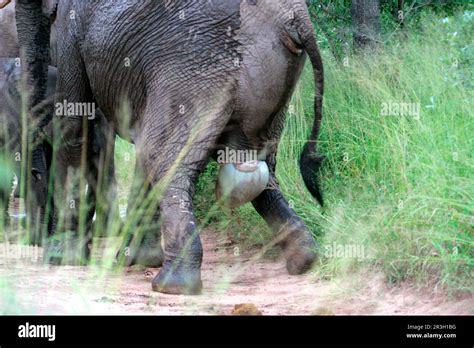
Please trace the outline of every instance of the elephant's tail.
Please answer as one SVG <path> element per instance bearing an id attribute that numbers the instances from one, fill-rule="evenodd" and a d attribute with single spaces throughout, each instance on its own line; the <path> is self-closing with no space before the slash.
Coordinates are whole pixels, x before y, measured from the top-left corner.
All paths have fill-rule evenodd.
<path id="1" fill-rule="evenodd" d="M 314 108 L 314 121 L 310 137 L 303 149 L 300 159 L 300 170 L 306 187 L 323 207 L 323 198 L 319 183 L 319 169 L 325 157 L 318 154 L 317 147 L 317 143 L 322 117 L 322 111 L 324 84 L 323 62 L 319 51 L 313 26 L 308 13 L 306 9 L 298 14 L 296 20 L 297 30 L 303 47 L 311 62 L 313 69 L 315 87 Z"/>

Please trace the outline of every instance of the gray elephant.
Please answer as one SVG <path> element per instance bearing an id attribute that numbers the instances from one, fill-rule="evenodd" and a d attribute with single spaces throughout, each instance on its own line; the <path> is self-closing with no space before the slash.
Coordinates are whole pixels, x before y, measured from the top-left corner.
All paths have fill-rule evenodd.
<path id="1" fill-rule="evenodd" d="M 316 176 L 321 160 L 316 148 L 322 112 L 323 68 L 313 29 L 304 0 L 269 0 L 145 1 L 105 0 L 93 2 L 71 0 L 59 3 L 56 19 L 58 42 L 58 94 L 69 103 L 97 103 L 119 134 L 136 144 L 138 176 L 159 205 L 151 214 L 155 217 L 160 213 L 161 225 L 151 232 L 157 241 L 160 231 L 163 238 L 164 260 L 161 270 L 152 283 L 153 290 L 173 294 L 196 294 L 202 291 L 201 272 L 202 248 L 193 212 L 192 199 L 196 180 L 208 161 L 222 145 L 234 150 L 255 150 L 267 161 L 271 176 L 268 186 L 252 203 L 260 215 L 266 220 L 285 248 L 289 274 L 299 274 L 307 270 L 317 257 L 317 247 L 310 232 L 282 195 L 275 177 L 276 149 L 283 127 L 285 110 L 302 70 L 306 55 L 310 57 L 315 77 L 315 119 L 309 142 L 304 147 L 300 162 L 303 179 L 310 192 L 322 202 Z M 17 0 L 17 24 L 20 43 L 26 50 L 32 85 L 30 105 L 35 105 L 44 93 L 44 76 L 48 53 L 48 22 L 39 0 Z M 55 204 L 58 211 L 67 201 L 68 193 L 64 188 L 69 172 L 79 172 L 84 115 L 77 114 L 72 117 L 55 119 L 61 130 L 61 141 L 55 159 L 60 169 L 55 172 Z M 77 218 L 79 212 L 68 210 L 68 215 L 61 223 L 64 229 Z M 124 105 L 130 112 L 130 118 L 123 117 Z M 150 252 L 160 253 L 160 245 Z"/>
<path id="2" fill-rule="evenodd" d="M 45 99 L 36 108 L 35 114 L 38 122 L 44 123 L 39 148 L 43 150 L 43 155 L 41 159 L 33 158 L 31 169 L 28 165 L 25 173 L 21 172 L 22 154 L 22 144 L 21 95 L 20 91 L 21 77 L 20 58 L 0 58 L 0 149 L 3 159 L 10 159 L 10 173 L 5 176 L 8 183 L 4 184 L 0 190 L 0 206 L 7 210 L 12 179 L 14 174 L 18 177 L 20 187 L 25 175 L 29 178 L 28 183 L 30 184 L 24 191 L 25 200 L 28 204 L 26 208 L 28 217 L 32 223 L 29 239 L 31 243 L 41 245 L 47 231 L 51 231 L 53 219 L 46 215 L 48 200 L 48 185 L 51 167 L 53 148 L 53 126 L 51 120 L 52 115 L 55 111 L 54 101 L 56 92 L 57 69 L 51 66 L 48 70 L 47 86 Z M 92 218 L 98 208 L 97 201 L 97 192 L 99 173 L 104 165 L 104 157 L 107 151 L 113 153 L 114 131 L 107 123 L 101 112 L 97 110 L 97 117 L 91 121 L 91 141 L 88 148 L 89 164 L 87 172 L 87 200 L 89 211 L 87 220 L 88 230 L 92 229 Z M 113 200 L 116 194 L 113 158 L 109 162 L 108 174 L 103 183 L 108 195 L 104 201 Z M 111 205 L 101 209 L 108 209 L 105 215 L 112 214 Z M 8 218 L 8 214 L 4 210 L 4 215 Z M 107 150 L 108 145 L 111 149 Z"/>

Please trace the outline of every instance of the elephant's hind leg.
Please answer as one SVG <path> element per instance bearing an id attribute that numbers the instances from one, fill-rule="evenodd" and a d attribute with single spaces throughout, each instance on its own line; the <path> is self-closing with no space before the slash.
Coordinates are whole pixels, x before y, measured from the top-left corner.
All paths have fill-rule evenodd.
<path id="1" fill-rule="evenodd" d="M 283 247 L 285 255 L 287 269 L 290 274 L 300 274 L 308 270 L 317 257 L 317 246 L 309 230 L 302 220 L 289 205 L 279 188 L 273 176 L 269 187 L 260 194 L 252 203 L 257 211 L 265 220 L 269 226 L 274 232 L 279 243 Z"/>
<path id="2" fill-rule="evenodd" d="M 200 266 L 202 261 L 202 247 L 193 210 L 192 201 L 195 182 L 207 163 L 212 149 L 232 114 L 231 96 L 223 96 L 221 91 L 221 98 L 213 104 L 199 101 L 190 101 L 180 108 L 179 104 L 174 108 L 172 103 L 157 108 L 162 115 L 159 127 L 149 127 L 141 135 L 141 140 L 137 150 L 148 177 L 153 186 L 152 192 L 160 199 L 161 228 L 164 244 L 164 264 L 152 283 L 153 290 L 171 294 L 199 294 L 202 289 Z M 155 139 L 160 139 L 158 147 Z M 180 100 L 189 100 L 187 96 Z M 188 111 L 180 113 L 180 109 Z"/>
<path id="3" fill-rule="evenodd" d="M 285 109 L 282 109 L 277 115 L 270 126 L 267 130 L 266 138 L 272 143 L 272 148 L 267 157 L 267 163 L 269 167 L 271 175 L 269 185 L 252 203 L 256 210 L 264 219 L 275 234 L 279 243 L 283 248 L 285 254 L 287 270 L 291 274 L 300 274 L 308 270 L 317 257 L 317 245 L 314 240 L 310 231 L 303 221 L 290 206 L 280 189 L 275 173 L 276 167 L 277 148 L 284 125 L 285 119 Z"/>

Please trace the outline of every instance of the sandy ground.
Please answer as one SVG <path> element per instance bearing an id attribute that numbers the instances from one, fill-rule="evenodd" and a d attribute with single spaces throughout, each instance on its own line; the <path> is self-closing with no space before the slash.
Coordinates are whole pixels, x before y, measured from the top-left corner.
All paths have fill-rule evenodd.
<path id="1" fill-rule="evenodd" d="M 204 315 L 231 314 L 236 304 L 253 303 L 264 315 L 294 315 L 327 314 L 331 315 L 380 314 L 396 315 L 407 314 L 474 314 L 474 296 L 449 298 L 441 291 L 416 289 L 408 284 L 390 288 L 381 274 L 357 274 L 345 279 L 321 280 L 311 273 L 300 276 L 291 276 L 287 274 L 283 260 L 256 257 L 258 251 L 250 252 L 236 256 L 235 247 L 229 240 L 219 240 L 217 233 L 205 232 L 202 237 L 205 252 L 202 270 L 204 289 L 203 294 L 198 296 L 179 296 L 156 293 L 151 290 L 151 280 L 159 270 L 134 266 L 121 271 L 111 271 L 99 266 L 79 267 L 66 266 L 62 267 L 43 265 L 41 261 L 41 249 L 15 250 L 15 246 L 0 245 L 0 312 L 11 314 L 97 314 L 188 315 L 199 314 Z"/>

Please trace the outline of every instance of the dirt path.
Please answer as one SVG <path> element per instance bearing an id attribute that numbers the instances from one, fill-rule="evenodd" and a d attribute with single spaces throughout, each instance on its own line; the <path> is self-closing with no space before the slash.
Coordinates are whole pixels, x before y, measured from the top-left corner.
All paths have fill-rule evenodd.
<path id="1" fill-rule="evenodd" d="M 265 315 L 330 314 L 342 315 L 347 314 L 474 314 L 474 296 L 468 296 L 450 300 L 440 292 L 417 290 L 407 285 L 389 288 L 380 274 L 359 274 L 345 279 L 325 281 L 316 279 L 311 273 L 300 276 L 288 276 L 283 260 L 255 259 L 255 253 L 234 256 L 234 247 L 224 240 L 216 240 L 218 234 L 207 232 L 202 235 L 205 252 L 202 270 L 204 289 L 203 296 L 174 296 L 152 292 L 150 282 L 159 269 L 128 268 L 121 272 L 111 272 L 97 266 L 81 267 L 59 267 L 42 265 L 40 261 L 41 250 L 37 250 L 40 259 L 31 261 L 31 249 L 28 258 L 5 258 L 6 246 L 0 244 L 0 313 L 19 314 L 150 314 L 169 315 L 196 314 L 231 314 L 235 304 L 252 303 Z"/>

